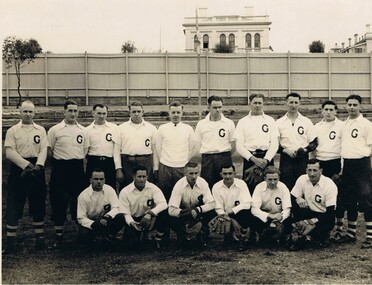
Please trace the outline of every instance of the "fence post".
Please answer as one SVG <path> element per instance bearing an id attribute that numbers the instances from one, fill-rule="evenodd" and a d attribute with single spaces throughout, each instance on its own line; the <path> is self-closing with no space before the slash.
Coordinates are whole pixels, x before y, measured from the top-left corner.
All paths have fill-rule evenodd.
<path id="1" fill-rule="evenodd" d="M 49 101 L 48 84 L 48 59 L 47 52 L 45 52 L 44 62 L 45 76 L 44 74 L 45 78 L 45 105 L 48 106 L 49 106 Z"/>
<path id="2" fill-rule="evenodd" d="M 166 104 L 169 105 L 169 81 L 168 60 L 168 53 L 166 50 L 165 55 L 165 69 L 166 85 Z"/>
<path id="3" fill-rule="evenodd" d="M 89 88 L 88 84 L 89 86 L 88 69 L 88 60 L 87 51 L 85 51 L 85 92 L 86 102 L 86 106 L 90 105 L 89 104 Z"/>
<path id="4" fill-rule="evenodd" d="M 372 50 L 370 53 L 370 102 L 372 105 Z"/>
<path id="5" fill-rule="evenodd" d="M 328 53 L 328 98 L 330 101 L 332 97 L 332 93 L 331 78 L 331 55 L 329 51 Z"/>
<path id="6" fill-rule="evenodd" d="M 206 53 L 206 60 L 205 58 L 206 62 L 206 85 L 207 97 L 207 101 L 210 96 L 209 89 L 209 48 Z"/>
<path id="7" fill-rule="evenodd" d="M 291 67 L 290 69 L 291 64 L 290 51 L 288 51 L 288 58 L 287 62 L 288 72 L 288 94 L 291 93 Z"/>
<path id="8" fill-rule="evenodd" d="M 127 106 L 129 106 L 129 65 L 128 67 L 129 63 L 128 54 L 126 51 L 125 55 L 126 59 L 126 96 Z"/>
<path id="9" fill-rule="evenodd" d="M 6 68 L 6 104 L 8 107 L 10 103 L 9 84 L 9 70 L 10 69 Z"/>
<path id="10" fill-rule="evenodd" d="M 249 56 L 249 52 L 246 52 L 246 62 L 247 76 L 246 81 L 247 79 L 247 100 L 249 106 L 250 103 L 250 99 L 249 101 L 250 93 L 250 73 Z"/>

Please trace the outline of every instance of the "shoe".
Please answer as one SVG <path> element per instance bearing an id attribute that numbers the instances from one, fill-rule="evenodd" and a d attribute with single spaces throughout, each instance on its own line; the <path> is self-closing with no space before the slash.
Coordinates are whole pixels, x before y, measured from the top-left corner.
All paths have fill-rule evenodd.
<path id="1" fill-rule="evenodd" d="M 36 237 L 35 244 L 35 248 L 37 251 L 41 251 L 45 249 L 45 243 L 44 238 L 40 237 L 38 237 L 37 239 Z"/>
<path id="2" fill-rule="evenodd" d="M 203 234 L 199 233 L 196 238 L 199 246 L 202 249 L 208 248 L 207 247 L 208 238 L 206 234 L 204 232 Z"/>
<path id="3" fill-rule="evenodd" d="M 52 244 L 52 249 L 58 250 L 62 248 L 63 244 L 63 236 L 57 236 L 55 241 L 53 245 Z"/>
<path id="4" fill-rule="evenodd" d="M 297 251 L 302 250 L 306 248 L 309 248 L 312 244 L 312 240 L 310 236 L 302 236 L 289 247 L 289 250 L 292 251 Z"/>
<path id="5" fill-rule="evenodd" d="M 338 231 L 330 238 L 330 242 L 335 243 L 340 243 L 341 240 L 344 239 L 345 236 L 340 232 Z"/>
<path id="6" fill-rule="evenodd" d="M 356 243 L 356 238 L 354 237 L 352 237 L 348 235 L 344 235 L 338 242 L 339 243 L 349 244 L 352 243 Z"/>
<path id="7" fill-rule="evenodd" d="M 364 249 L 368 249 L 372 248 L 372 239 L 367 239 L 362 243 L 361 248 Z"/>

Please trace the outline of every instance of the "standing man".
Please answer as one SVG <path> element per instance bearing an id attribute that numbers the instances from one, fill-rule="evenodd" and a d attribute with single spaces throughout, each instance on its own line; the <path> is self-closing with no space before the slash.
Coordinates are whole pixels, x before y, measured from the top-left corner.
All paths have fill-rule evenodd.
<path id="1" fill-rule="evenodd" d="M 148 182 L 154 182 L 153 171 L 158 169 L 158 159 L 155 150 L 156 134 L 157 130 L 155 126 L 145 121 L 143 117 L 144 112 L 142 102 L 135 101 L 130 104 L 129 108 L 130 120 L 119 125 L 117 134 L 114 138 L 115 146 L 114 151 L 114 155 L 116 174 L 116 178 L 120 184 L 120 190 L 132 182 L 133 169 L 140 165 L 146 167 L 148 175 Z"/>
<path id="2" fill-rule="evenodd" d="M 298 110 L 300 104 L 301 96 L 296 93 L 291 93 L 286 96 L 287 113 L 282 117 L 277 120 L 280 135 L 279 142 L 280 146 L 279 151 L 281 153 L 280 160 L 281 181 L 290 189 L 292 189 L 298 177 L 305 173 L 308 159 L 308 153 L 314 151 L 317 146 L 316 132 L 313 124 L 310 120 L 299 113 Z"/>
<path id="3" fill-rule="evenodd" d="M 295 200 L 293 204 L 293 218 L 296 223 L 296 229 L 300 236 L 300 237 L 291 247 L 292 250 L 296 250 L 303 249 L 308 243 L 323 247 L 327 247 L 329 244 L 329 235 L 334 226 L 336 201 L 337 199 L 337 187 L 331 179 L 322 175 L 322 170 L 319 162 L 315 159 L 310 159 L 308 162 L 306 171 L 307 173 L 298 178 L 293 189 L 292 188 L 291 194 Z"/>
<path id="4" fill-rule="evenodd" d="M 248 229 L 251 225 L 252 219 L 251 211 L 250 211 L 252 199 L 246 183 L 242 180 L 235 177 L 235 166 L 232 164 L 221 165 L 220 174 L 223 180 L 220 181 L 215 184 L 212 189 L 212 193 L 215 201 L 215 210 L 218 216 L 231 218 L 237 221 L 241 227 L 239 235 L 234 237 L 234 232 L 226 233 L 224 243 L 228 244 L 233 240 L 239 238 L 244 243 L 248 238 Z"/>
<path id="5" fill-rule="evenodd" d="M 207 182 L 203 178 L 199 177 L 199 167 L 197 163 L 193 162 L 188 162 L 185 166 L 185 176 L 178 181 L 175 185 L 170 198 L 169 203 L 170 226 L 177 234 L 177 241 L 180 246 L 184 246 L 186 239 L 186 225 L 194 225 L 200 221 L 202 225 L 200 232 L 198 234 L 198 241 L 200 246 L 205 247 L 209 236 L 208 222 L 213 218 L 214 214 L 212 210 L 215 208 L 215 203 Z"/>
<path id="6" fill-rule="evenodd" d="M 351 95 L 345 99 L 347 103 L 346 108 L 349 114 L 341 133 L 341 156 L 344 162 L 340 190 L 341 206 L 344 206 L 347 211 L 348 225 L 347 235 L 342 240 L 342 242 L 351 243 L 355 243 L 356 239 L 356 231 L 358 211 L 363 212 L 366 226 L 366 239 L 362 245 L 362 248 L 372 248 L 372 196 L 371 173 L 371 163 L 372 133 L 372 123 L 360 114 L 362 99 L 359 95 Z"/>
<path id="7" fill-rule="evenodd" d="M 92 172 L 90 181 L 91 185 L 82 192 L 78 197 L 77 216 L 77 220 L 79 224 L 78 231 L 78 243 L 81 245 L 93 246 L 95 241 L 99 238 L 113 239 L 118 232 L 124 227 L 124 218 L 123 214 L 119 213 L 119 201 L 115 190 L 110 186 L 105 183 L 105 172 L 101 169 L 96 168 L 91 171 Z"/>
<path id="8" fill-rule="evenodd" d="M 332 179 L 337 183 L 341 173 L 341 132 L 345 124 L 336 117 L 337 107 L 336 103 L 330 100 L 327 100 L 322 103 L 322 111 L 323 119 L 315 125 L 317 135 L 318 145 L 314 153 L 316 158 L 318 159 L 323 170 L 322 174 Z M 342 200 L 340 200 L 341 194 L 341 189 L 338 189 L 338 200 L 335 214 L 336 216 L 336 231 L 334 235 L 330 240 L 334 242 L 339 242 L 343 236 L 342 235 L 343 220 L 345 209 L 342 205 Z"/>
<path id="9" fill-rule="evenodd" d="M 141 233 L 151 231 L 152 229 L 156 229 L 156 238 L 155 236 L 156 245 L 158 249 L 162 248 L 162 241 L 167 225 L 167 204 L 164 196 L 161 190 L 154 184 L 147 181 L 147 168 L 144 166 L 138 166 L 133 169 L 133 182 L 127 186 L 120 192 L 119 197 L 120 206 L 126 222 L 124 234 L 135 239 L 137 243 L 140 239 Z"/>
<path id="10" fill-rule="evenodd" d="M 252 94 L 250 97 L 251 110 L 247 116 L 239 120 L 234 137 L 236 138 L 236 148 L 240 155 L 244 158 L 243 173 L 243 177 L 247 178 L 247 170 L 253 166 L 258 167 L 258 172 L 262 173 L 263 169 L 268 165 L 273 163 L 273 159 L 278 149 L 278 140 L 279 134 L 277 126 L 274 119 L 263 112 L 264 95 L 260 94 Z M 256 182 L 248 182 L 248 187 L 252 194 L 257 184 Z"/>
<path id="11" fill-rule="evenodd" d="M 260 240 L 268 242 L 273 242 L 273 238 L 275 236 L 274 242 L 284 242 L 292 229 L 290 216 L 291 208 L 291 198 L 289 190 L 284 183 L 279 181 L 280 175 L 279 169 L 274 166 L 268 166 L 264 172 L 264 181 L 257 185 L 256 189 L 254 191 L 252 199 L 252 213 L 254 216 L 254 221 L 253 225 L 254 231 L 260 235 Z"/>
<path id="12" fill-rule="evenodd" d="M 98 168 L 102 169 L 104 171 L 105 179 L 105 183 L 116 189 L 116 183 L 114 159 L 113 160 L 114 146 L 113 137 L 117 129 L 117 125 L 106 120 L 107 116 L 108 107 L 102 104 L 97 104 L 93 106 L 93 114 L 94 120 L 85 130 L 86 133 L 85 146 L 88 152 L 87 154 L 86 177 L 87 182 L 90 181 L 93 169 Z"/>
<path id="13" fill-rule="evenodd" d="M 217 96 L 212 96 L 208 98 L 208 106 L 209 114 L 202 120 L 198 122 L 195 132 L 196 150 L 199 150 L 201 155 L 201 175 L 208 183 L 211 190 L 215 183 L 221 180 L 220 171 L 223 164 L 232 164 L 232 155 L 235 151 L 235 140 L 233 137 L 235 130 L 235 126 L 233 121 L 225 117 L 222 112 L 223 101 L 221 97 Z"/>
<path id="14" fill-rule="evenodd" d="M 63 241 L 63 229 L 66 218 L 67 207 L 70 206 L 71 219 L 76 221 L 77 213 L 77 198 L 84 188 L 84 165 L 83 160 L 86 154 L 85 143 L 85 128 L 77 123 L 78 111 L 78 107 L 76 102 L 71 100 L 67 100 L 64 105 L 64 120 L 60 123 L 52 127 L 48 133 L 49 147 L 49 156 L 52 157 L 52 169 L 50 181 L 50 199 L 52 211 L 51 218 L 55 225 L 56 240 L 53 247 L 57 249 L 61 248 Z"/>
<path id="15" fill-rule="evenodd" d="M 26 198 L 28 198 L 30 211 L 33 217 L 33 225 L 36 236 L 35 249 L 42 250 L 45 244 L 43 239 L 44 231 L 45 203 L 46 192 L 44 164 L 47 156 L 47 149 L 48 143 L 45 129 L 32 121 L 35 115 L 35 105 L 28 100 L 21 103 L 20 110 L 21 121 L 7 131 L 5 141 L 5 156 L 10 162 L 10 174 L 8 180 L 6 218 L 7 244 L 2 253 L 7 254 L 14 252 L 15 239 L 17 234 L 18 222 L 22 217 Z"/>
<path id="16" fill-rule="evenodd" d="M 173 101 L 169 106 L 169 114 L 171 122 L 161 125 L 158 130 L 156 145 L 156 149 L 159 159 L 158 186 L 163 192 L 165 197 L 168 201 L 171 195 L 172 190 L 177 181 L 184 176 L 184 168 L 186 164 L 194 155 L 194 132 L 192 127 L 188 124 L 184 124 L 181 120 L 183 113 L 183 107 L 179 101 Z"/>

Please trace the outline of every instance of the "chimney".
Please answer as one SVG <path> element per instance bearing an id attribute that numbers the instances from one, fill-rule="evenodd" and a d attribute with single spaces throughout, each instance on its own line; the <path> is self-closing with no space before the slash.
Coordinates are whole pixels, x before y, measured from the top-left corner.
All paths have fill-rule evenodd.
<path id="1" fill-rule="evenodd" d="M 354 43 L 355 45 L 358 41 L 358 34 L 354 34 Z"/>
<path id="2" fill-rule="evenodd" d="M 246 16 L 253 16 L 254 12 L 254 7 L 252 6 L 245 6 L 245 12 Z"/>
<path id="3" fill-rule="evenodd" d="M 208 8 L 200 7 L 202 8 L 198 8 L 198 17 L 207 17 L 207 12 Z"/>
<path id="4" fill-rule="evenodd" d="M 366 27 L 366 32 L 369 33 L 370 33 L 370 24 L 367 24 Z"/>
<path id="5" fill-rule="evenodd" d="M 343 41 L 342 45 L 342 49 L 346 48 L 345 47 L 345 43 Z"/>
<path id="6" fill-rule="evenodd" d="M 349 48 L 351 45 L 351 38 L 348 38 L 349 44 Z"/>

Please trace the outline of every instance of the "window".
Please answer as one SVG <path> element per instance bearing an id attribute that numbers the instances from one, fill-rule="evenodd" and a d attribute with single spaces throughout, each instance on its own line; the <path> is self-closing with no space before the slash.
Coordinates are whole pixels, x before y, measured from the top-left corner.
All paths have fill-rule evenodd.
<path id="1" fill-rule="evenodd" d="M 248 48 L 252 48 L 252 38 L 251 34 L 246 34 L 246 46 L 244 47 Z"/>
<path id="2" fill-rule="evenodd" d="M 362 48 L 355 48 L 355 53 L 362 53 L 363 52 Z"/>
<path id="3" fill-rule="evenodd" d="M 234 34 L 230 34 L 229 37 L 229 44 L 231 47 L 235 47 L 235 38 Z"/>
<path id="4" fill-rule="evenodd" d="M 254 45 L 255 48 L 260 48 L 260 36 L 257 32 L 254 37 L 254 42 L 255 40 Z"/>
<path id="5" fill-rule="evenodd" d="M 209 47 L 209 37 L 206 33 L 203 37 L 203 49 L 208 49 Z"/>
<path id="6" fill-rule="evenodd" d="M 224 44 L 225 46 L 226 42 L 226 38 L 225 34 L 221 34 L 220 37 L 220 44 Z"/>

